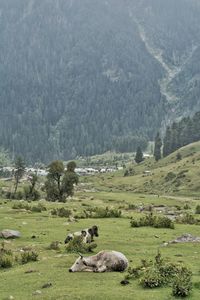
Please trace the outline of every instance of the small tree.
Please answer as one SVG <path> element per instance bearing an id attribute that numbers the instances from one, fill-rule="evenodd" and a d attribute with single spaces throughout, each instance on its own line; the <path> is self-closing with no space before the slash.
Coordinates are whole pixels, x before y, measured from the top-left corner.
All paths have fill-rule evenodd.
<path id="1" fill-rule="evenodd" d="M 160 160 L 161 158 L 161 153 L 162 141 L 158 132 L 155 138 L 154 154 L 154 157 L 156 161 Z"/>
<path id="2" fill-rule="evenodd" d="M 74 161 L 67 163 L 67 170 L 63 178 L 62 184 L 62 188 L 66 196 L 72 196 L 74 192 L 74 184 L 78 184 L 78 176 L 75 172 L 76 164 Z"/>
<path id="3" fill-rule="evenodd" d="M 49 166 L 48 170 L 49 172 L 47 176 L 47 179 L 45 183 L 45 186 L 47 194 L 47 199 L 51 201 L 55 201 L 57 200 L 61 202 L 64 202 L 66 197 L 74 195 L 73 194 L 74 188 L 74 184 L 78 184 L 78 175 L 75 173 L 76 163 L 72 161 L 67 164 L 67 169 L 68 170 L 64 171 L 64 166 L 62 161 L 53 161 Z"/>
<path id="4" fill-rule="evenodd" d="M 143 155 L 143 153 L 140 147 L 138 147 L 136 152 L 135 161 L 137 164 L 138 164 L 144 160 Z"/>
<path id="5" fill-rule="evenodd" d="M 26 199 L 36 200 L 39 199 L 40 195 L 40 194 L 36 189 L 36 184 L 38 180 L 38 178 L 37 174 L 33 173 L 31 173 L 28 178 L 28 179 L 30 183 L 30 185 L 29 186 L 25 186 L 24 189 L 24 195 Z"/>
<path id="6" fill-rule="evenodd" d="M 14 189 L 14 195 L 17 191 L 18 185 L 20 180 L 23 176 L 25 171 L 25 163 L 23 159 L 21 158 L 23 157 L 17 157 L 15 161 L 15 163 L 14 168 L 15 166 L 14 175 L 15 182 Z"/>
<path id="7" fill-rule="evenodd" d="M 45 183 L 45 187 L 47 192 L 47 197 L 50 201 L 51 200 L 57 201 L 55 200 L 63 201 L 62 181 L 62 177 L 64 174 L 64 165 L 62 161 L 56 160 L 57 161 L 53 161 L 48 167 L 48 171 L 47 180 Z"/>

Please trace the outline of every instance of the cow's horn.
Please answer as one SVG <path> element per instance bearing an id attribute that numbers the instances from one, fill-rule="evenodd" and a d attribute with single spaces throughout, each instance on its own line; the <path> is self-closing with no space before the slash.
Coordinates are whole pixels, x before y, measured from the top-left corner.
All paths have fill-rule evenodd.
<path id="1" fill-rule="evenodd" d="M 78 252 L 79 255 L 82 259 L 83 257 L 83 255 L 82 254 Z"/>

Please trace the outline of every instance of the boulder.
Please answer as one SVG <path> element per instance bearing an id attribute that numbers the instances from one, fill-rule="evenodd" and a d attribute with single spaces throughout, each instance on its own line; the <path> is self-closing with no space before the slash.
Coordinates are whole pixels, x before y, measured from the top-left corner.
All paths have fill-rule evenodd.
<path id="1" fill-rule="evenodd" d="M 20 232 L 15 230 L 6 229 L 1 231 L 0 232 L 0 238 L 6 238 L 4 239 L 14 238 L 18 238 L 22 235 L 21 234 Z"/>

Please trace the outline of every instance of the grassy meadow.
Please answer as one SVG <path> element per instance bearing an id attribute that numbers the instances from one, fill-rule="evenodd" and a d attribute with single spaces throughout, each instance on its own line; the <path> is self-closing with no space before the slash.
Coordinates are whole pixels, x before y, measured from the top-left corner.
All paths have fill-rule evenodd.
<path id="1" fill-rule="evenodd" d="M 142 259 L 153 260 L 159 249 L 163 258 L 169 261 L 186 265 L 192 272 L 193 289 L 188 299 L 195 300 L 200 299 L 200 243 L 185 243 L 164 245 L 164 243 L 172 240 L 185 233 L 189 233 L 195 236 L 200 236 L 200 225 L 179 224 L 175 223 L 175 229 L 145 227 L 131 228 L 130 223 L 131 217 L 137 219 L 146 214 L 149 206 L 155 208 L 154 213 L 158 215 L 163 215 L 162 206 L 170 211 L 180 215 L 186 212 L 194 215 L 195 209 L 199 203 L 197 179 L 199 158 L 198 149 L 192 156 L 188 149 L 183 149 L 184 153 L 181 161 L 174 163 L 175 155 L 154 164 L 150 160 L 138 166 L 134 166 L 136 174 L 132 176 L 124 177 L 122 171 L 111 174 L 104 174 L 82 178 L 73 198 L 64 203 L 54 203 L 43 200 L 31 202 L 29 206 L 37 206 L 39 202 L 46 207 L 46 211 L 34 212 L 22 208 L 14 209 L 14 205 L 28 202 L 21 200 L 7 200 L 0 197 L 0 230 L 7 229 L 12 229 L 21 231 L 21 237 L 17 239 L 4 241 L 4 248 L 13 250 L 14 256 L 20 257 L 22 249 L 28 248 L 35 251 L 39 254 L 38 261 L 22 264 L 18 261 L 14 263 L 13 267 L 5 269 L 0 268 L 0 300 L 13 299 L 17 300 L 38 299 L 50 299 L 54 300 L 61 299 L 93 299 L 97 300 L 104 299 L 136 299 L 167 300 L 174 299 L 171 287 L 166 287 L 151 289 L 144 288 L 140 285 L 138 280 L 130 280 L 130 284 L 124 287 L 120 283 L 126 273 L 89 273 L 85 272 L 75 273 L 69 273 L 68 270 L 78 256 L 77 253 L 68 253 L 63 242 L 67 234 L 97 224 L 99 228 L 99 237 L 94 239 L 98 246 L 94 250 L 94 254 L 102 250 L 114 250 L 123 252 L 129 260 L 129 266 L 136 267 Z M 93 207 L 121 210 L 121 217 L 115 218 L 83 218 L 84 212 Z M 185 168 L 189 169 L 187 177 L 182 177 L 178 192 L 172 192 L 176 183 L 163 181 L 166 176 L 170 171 L 176 174 Z M 69 219 L 51 215 L 51 209 L 63 207 L 71 210 L 73 216 L 79 216 L 78 222 L 70 222 Z M 61 241 L 60 248 L 56 250 L 48 249 L 52 241 Z M 158 188 L 154 189 L 154 185 L 144 191 L 144 183 L 152 181 L 158 184 Z M 143 171 L 147 169 L 147 165 L 152 172 L 152 176 L 143 176 Z M 1 181 L 0 186 L 8 189 L 11 183 Z M 188 188 L 188 179 L 192 180 L 196 190 Z M 52 283 L 50 287 L 42 288 L 46 283 Z M 183 193 L 183 185 L 188 191 Z M 144 207 L 145 211 L 140 211 L 139 207 Z M 173 189 L 169 189 L 171 183 Z M 200 218 L 198 214 L 194 218 Z M 0 239 L 1 244 L 4 239 Z"/>

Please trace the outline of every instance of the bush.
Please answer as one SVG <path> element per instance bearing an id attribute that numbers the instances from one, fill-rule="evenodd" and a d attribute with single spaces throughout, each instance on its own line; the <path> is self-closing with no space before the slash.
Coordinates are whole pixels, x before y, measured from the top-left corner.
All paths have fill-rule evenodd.
<path id="1" fill-rule="evenodd" d="M 55 216 L 63 217 L 67 217 L 67 218 L 72 214 L 71 210 L 67 209 L 66 209 L 63 207 L 59 208 L 56 209 L 55 207 L 52 211 L 51 209 L 51 214 Z"/>
<path id="2" fill-rule="evenodd" d="M 21 263 L 24 264 L 25 264 L 31 261 L 37 261 L 38 259 L 38 253 L 34 251 L 25 251 L 25 252 L 21 254 Z"/>
<path id="3" fill-rule="evenodd" d="M 176 174 L 172 172 L 170 172 L 166 175 L 165 180 L 166 182 L 167 180 L 167 182 L 172 180 L 176 178 Z"/>
<path id="4" fill-rule="evenodd" d="M 192 283 L 191 279 L 192 275 L 191 271 L 190 271 L 185 267 L 181 267 L 179 270 L 179 271 L 175 277 L 175 279 L 172 286 L 172 294 L 175 296 L 185 297 L 188 296 L 192 288 Z"/>
<path id="5" fill-rule="evenodd" d="M 121 213 L 122 214 L 121 210 L 115 209 L 111 209 L 107 207 L 105 208 L 100 208 L 96 207 L 94 208 L 90 208 L 86 211 L 84 211 L 85 214 L 87 218 L 117 218 L 121 217 Z"/>
<path id="6" fill-rule="evenodd" d="M 32 212 L 40 212 L 48 210 L 47 209 L 42 203 L 38 203 L 38 205 L 37 206 L 33 206 L 31 209 Z"/>
<path id="7" fill-rule="evenodd" d="M 97 244 L 95 243 L 89 243 L 87 244 L 83 242 L 83 237 L 79 236 L 75 236 L 67 245 L 66 248 L 67 252 L 77 252 L 85 253 L 92 252 L 97 246 Z"/>
<path id="8" fill-rule="evenodd" d="M 140 284 L 144 287 L 147 288 L 154 288 L 162 286 L 164 284 L 164 280 L 159 271 L 157 268 L 151 268 L 146 271 L 140 280 Z"/>
<path id="9" fill-rule="evenodd" d="M 13 263 L 13 254 L 11 250 L 5 248 L 5 243 L 3 242 L 2 241 L 1 246 L 2 246 L 0 250 L 0 268 L 8 268 L 12 267 Z"/>
<path id="10" fill-rule="evenodd" d="M 132 219 L 130 223 L 131 223 L 131 227 L 139 227 L 148 226 L 156 228 L 167 228 L 174 229 L 174 224 L 172 220 L 164 216 L 154 216 L 153 213 L 149 213 L 148 215 L 142 217 L 138 220 L 136 220 Z"/>
<path id="11" fill-rule="evenodd" d="M 195 210 L 195 214 L 200 214 L 200 205 L 197 205 Z"/>
<path id="12" fill-rule="evenodd" d="M 194 217 L 194 216 L 188 213 L 184 214 L 184 215 L 179 217 L 176 219 L 177 223 L 186 224 L 197 224 L 197 221 Z"/>
<path id="13" fill-rule="evenodd" d="M 31 211 L 31 206 L 26 203 L 20 202 L 16 203 L 14 203 L 13 207 L 12 205 L 12 209 L 23 209 Z"/>
<path id="14" fill-rule="evenodd" d="M 23 195 L 26 200 L 31 200 L 35 201 L 39 199 L 40 198 L 40 194 L 38 190 L 30 188 L 32 187 L 30 186 L 25 186 L 23 189 Z"/>
<path id="15" fill-rule="evenodd" d="M 58 241 L 55 241 L 51 242 L 51 243 L 48 248 L 50 250 L 60 250 L 60 242 Z"/>
<path id="16" fill-rule="evenodd" d="M 0 255 L 0 268 L 8 268 L 12 267 L 13 263 L 13 256 L 8 254 L 4 254 L 6 253 Z"/>

